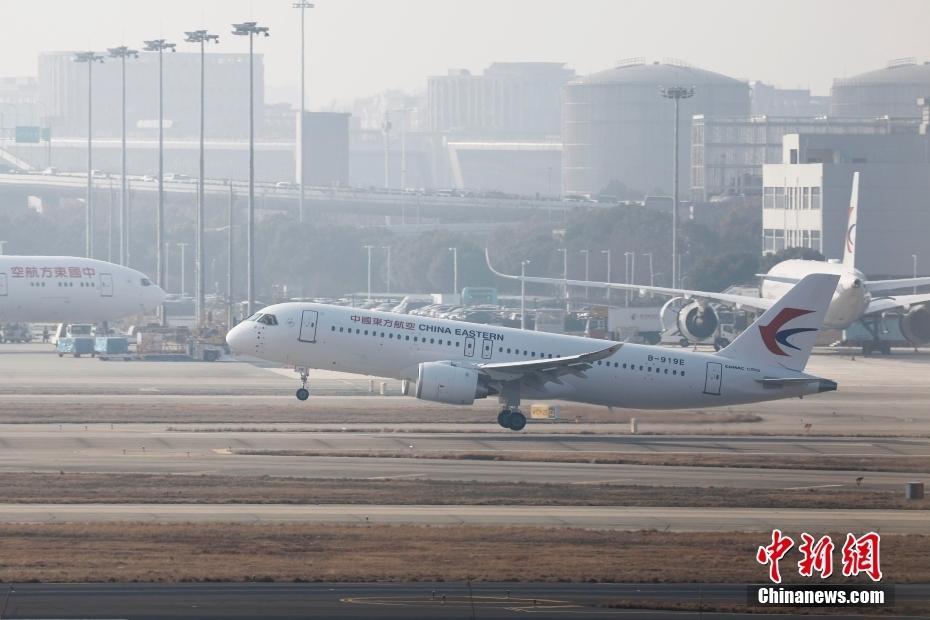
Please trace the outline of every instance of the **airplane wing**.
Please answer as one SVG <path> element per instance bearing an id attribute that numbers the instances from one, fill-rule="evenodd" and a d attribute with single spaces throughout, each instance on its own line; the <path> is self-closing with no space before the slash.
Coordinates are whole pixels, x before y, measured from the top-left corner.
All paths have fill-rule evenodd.
<path id="1" fill-rule="evenodd" d="M 775 300 L 758 297 L 711 292 L 633 284 L 613 283 L 530 276 L 523 277 L 518 275 L 505 274 L 494 269 L 490 261 L 488 250 L 486 248 L 486 259 L 489 270 L 500 277 L 516 280 L 525 279 L 526 282 L 548 284 L 559 286 L 569 286 L 598 288 L 615 290 L 632 291 L 642 294 L 648 293 L 668 297 L 679 297 L 707 301 L 714 301 L 741 309 L 745 308 L 764 311 L 773 305 Z"/>
<path id="2" fill-rule="evenodd" d="M 915 295 L 906 295 L 885 297 L 873 299 L 869 304 L 864 314 L 865 315 L 875 314 L 892 310 L 907 309 L 914 305 L 926 303 L 930 303 L 930 294 L 919 294 Z"/>
<path id="3" fill-rule="evenodd" d="M 892 290 L 908 288 L 912 287 L 930 285 L 930 277 L 919 277 L 917 278 L 911 278 L 884 280 L 869 281 L 865 282 L 866 289 L 871 292 L 875 292 Z"/>
<path id="4" fill-rule="evenodd" d="M 594 362 L 612 356 L 622 347 L 622 343 L 615 343 L 610 346 L 593 352 L 557 358 L 550 358 L 510 362 L 479 364 L 477 368 L 494 380 L 507 381 L 530 378 L 538 380 L 542 383 L 553 381 L 560 384 L 558 377 L 565 374 L 573 374 L 577 376 L 583 376 L 583 371 L 591 368 Z"/>

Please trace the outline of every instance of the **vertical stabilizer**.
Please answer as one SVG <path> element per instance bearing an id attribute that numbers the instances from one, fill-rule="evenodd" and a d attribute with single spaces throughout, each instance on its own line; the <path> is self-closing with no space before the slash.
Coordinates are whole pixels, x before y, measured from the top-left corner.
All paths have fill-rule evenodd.
<path id="1" fill-rule="evenodd" d="M 721 356 L 754 364 L 770 366 L 779 365 L 790 370 L 803 371 L 834 294 L 839 279 L 839 275 L 814 273 L 806 276 L 775 303 L 729 345 L 717 353 Z"/>
<path id="2" fill-rule="evenodd" d="M 855 268 L 856 227 L 858 206 L 859 188 L 859 173 L 857 170 L 853 175 L 852 188 L 849 206 L 847 228 L 845 236 L 843 260 L 843 265 L 849 268 Z"/>

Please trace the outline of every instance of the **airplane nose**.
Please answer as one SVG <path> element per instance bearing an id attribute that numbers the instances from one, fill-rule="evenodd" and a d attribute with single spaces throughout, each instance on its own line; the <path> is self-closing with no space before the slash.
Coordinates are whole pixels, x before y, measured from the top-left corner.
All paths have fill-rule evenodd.
<path id="1" fill-rule="evenodd" d="M 231 351 L 234 355 L 241 351 L 242 349 L 244 338 L 244 327 L 240 324 L 228 331 L 226 337 L 226 341 L 229 346 Z"/>

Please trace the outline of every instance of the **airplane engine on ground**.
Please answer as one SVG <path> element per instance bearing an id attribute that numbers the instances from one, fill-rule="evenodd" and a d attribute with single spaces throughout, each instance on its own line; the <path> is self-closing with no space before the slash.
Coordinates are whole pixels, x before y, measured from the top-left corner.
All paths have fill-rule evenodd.
<path id="1" fill-rule="evenodd" d="M 480 379 L 478 371 L 471 368 L 460 367 L 447 362 L 426 362 L 419 364 L 415 396 L 419 399 L 447 404 L 462 405 L 472 405 L 475 399 L 488 397 L 489 388 Z"/>
<path id="2" fill-rule="evenodd" d="M 691 342 L 700 342 L 712 337 L 715 333 L 719 324 L 718 316 L 712 307 L 708 305 L 702 305 L 695 301 L 682 307 L 677 316 L 678 327 L 682 335 Z"/>
<path id="3" fill-rule="evenodd" d="M 906 313 L 900 315 L 899 324 L 902 334 L 912 344 L 921 344 L 930 342 L 930 305 L 926 304 L 912 306 Z"/>

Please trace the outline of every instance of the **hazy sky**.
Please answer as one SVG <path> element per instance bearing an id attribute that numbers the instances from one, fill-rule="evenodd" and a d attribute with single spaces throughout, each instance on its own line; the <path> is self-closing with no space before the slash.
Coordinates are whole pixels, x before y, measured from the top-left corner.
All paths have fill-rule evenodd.
<path id="1" fill-rule="evenodd" d="M 308 11 L 308 102 L 311 108 L 375 93 L 388 88 L 425 89 L 425 76 L 444 73 L 450 67 L 465 67 L 477 73 L 493 61 L 563 61 L 582 74 L 609 68 L 620 58 L 644 56 L 651 60 L 673 57 L 735 77 L 762 80 L 786 87 L 810 87 L 818 94 L 827 94 L 832 79 L 883 66 L 889 59 L 911 56 L 930 61 L 930 1 L 926 0 L 644 0 L 314 0 L 316 8 Z M 139 46 L 144 38 L 166 37 L 183 47 L 183 31 L 205 27 L 223 36 L 217 50 L 246 51 L 246 41 L 229 33 L 231 22 L 252 20 L 271 27 L 271 37 L 257 42 L 257 49 L 266 54 L 267 85 L 274 88 L 296 84 L 298 20 L 289 0 L 1 0 L 5 25 L 0 76 L 36 74 L 36 55 L 41 50 L 100 49 L 124 43 Z"/>

